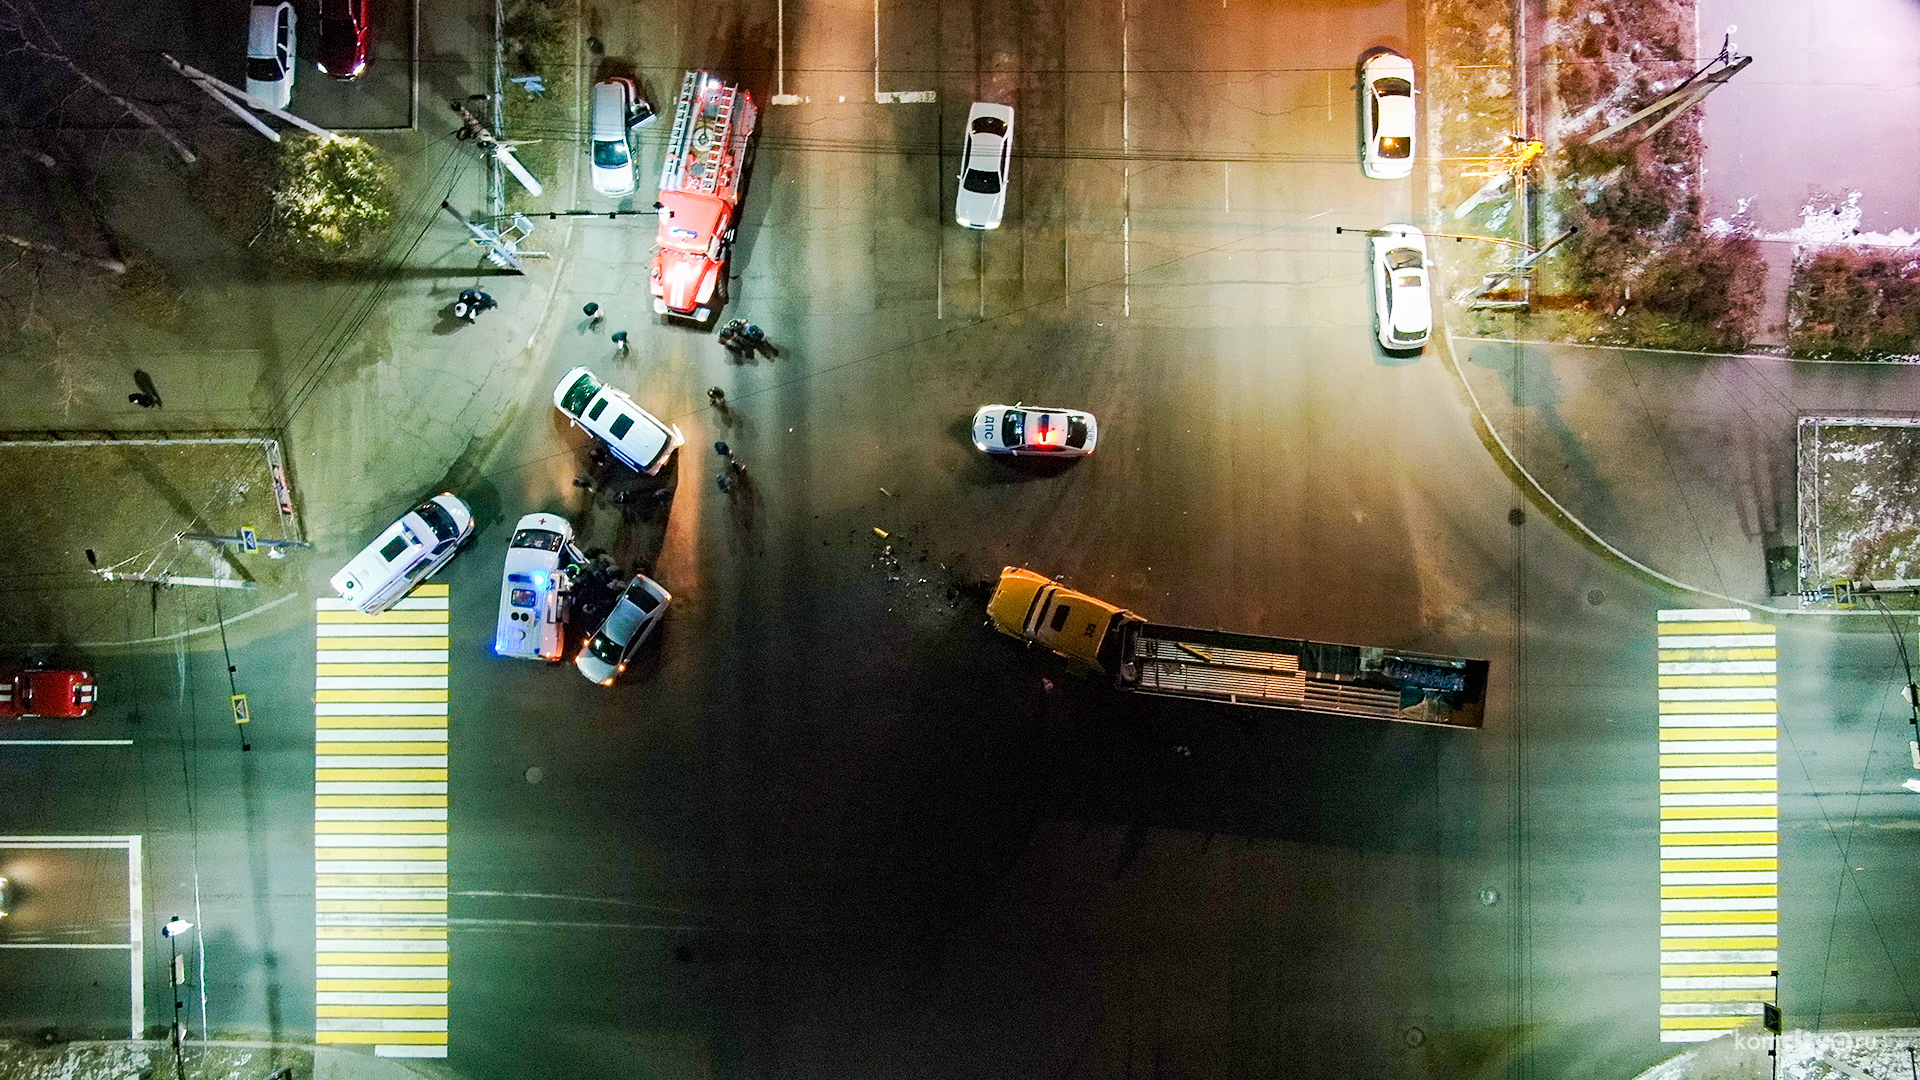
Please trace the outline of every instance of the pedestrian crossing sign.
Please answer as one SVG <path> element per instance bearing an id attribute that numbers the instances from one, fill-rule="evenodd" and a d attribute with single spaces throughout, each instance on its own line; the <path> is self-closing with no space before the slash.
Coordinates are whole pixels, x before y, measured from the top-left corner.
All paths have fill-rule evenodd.
<path id="1" fill-rule="evenodd" d="M 231 698 L 232 709 L 236 725 L 243 725 L 250 722 L 250 713 L 247 695 L 243 694 L 234 694 Z"/>
<path id="2" fill-rule="evenodd" d="M 240 539 L 243 552 L 248 553 L 258 552 L 259 546 L 256 528 L 247 526 L 240 529 Z"/>

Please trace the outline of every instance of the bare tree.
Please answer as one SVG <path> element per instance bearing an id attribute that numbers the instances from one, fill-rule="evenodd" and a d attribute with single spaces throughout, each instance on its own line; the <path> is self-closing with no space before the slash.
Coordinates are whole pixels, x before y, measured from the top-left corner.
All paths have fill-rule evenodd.
<path id="1" fill-rule="evenodd" d="M 87 86 L 111 100 L 135 119 L 166 141 L 186 164 L 192 164 L 198 159 L 185 143 L 146 109 L 114 92 L 111 88 L 83 68 L 71 57 L 45 20 L 29 0 L 0 0 L 0 34 L 13 38 L 16 42 L 6 51 L 8 56 L 26 54 L 48 63 L 64 67 Z"/>

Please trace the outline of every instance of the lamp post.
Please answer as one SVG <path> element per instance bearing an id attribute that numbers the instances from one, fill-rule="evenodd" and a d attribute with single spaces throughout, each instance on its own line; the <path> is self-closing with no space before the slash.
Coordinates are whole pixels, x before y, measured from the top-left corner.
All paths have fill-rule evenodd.
<path id="1" fill-rule="evenodd" d="M 161 929 L 162 935 L 167 938 L 170 948 L 170 985 L 173 1001 L 173 1022 L 170 1031 L 170 1039 L 176 1063 L 176 1077 L 184 1077 L 184 1042 L 185 1032 L 179 1015 L 185 1003 L 181 1000 L 182 989 L 186 983 L 184 959 L 178 952 L 178 938 L 192 928 L 194 924 L 173 915 Z"/>

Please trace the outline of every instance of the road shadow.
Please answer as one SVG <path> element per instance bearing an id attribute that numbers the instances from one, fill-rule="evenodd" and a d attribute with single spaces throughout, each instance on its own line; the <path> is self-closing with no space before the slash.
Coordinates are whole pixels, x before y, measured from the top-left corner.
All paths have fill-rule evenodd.
<path id="1" fill-rule="evenodd" d="M 1547 353 L 1530 346 L 1488 342 L 1475 345 L 1467 356 L 1468 365 L 1494 371 L 1500 378 L 1515 412 L 1514 422 L 1501 435 L 1526 469 L 1575 512 L 1582 522 L 1604 536 L 1620 537 L 1625 524 L 1619 503 L 1608 480 L 1602 474 L 1583 437 L 1569 425 L 1559 409 L 1566 397 Z M 1522 409 L 1534 421 L 1529 430 L 1517 430 Z M 1544 447 L 1538 437 L 1543 434 L 1548 438 Z"/>

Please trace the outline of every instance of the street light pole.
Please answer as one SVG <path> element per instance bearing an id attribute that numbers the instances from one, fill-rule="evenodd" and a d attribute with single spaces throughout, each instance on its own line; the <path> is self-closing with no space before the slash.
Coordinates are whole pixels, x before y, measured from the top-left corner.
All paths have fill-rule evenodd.
<path id="1" fill-rule="evenodd" d="M 184 1004 L 181 995 L 186 982 L 185 975 L 184 958 L 178 952 L 178 937 L 192 928 L 193 924 L 174 915 L 161 929 L 162 935 L 167 938 L 170 948 L 169 978 L 173 1001 L 173 1021 L 170 1033 L 170 1040 L 176 1064 L 176 1078 L 184 1078 L 184 1048 L 185 1032 L 180 1017 Z"/>

